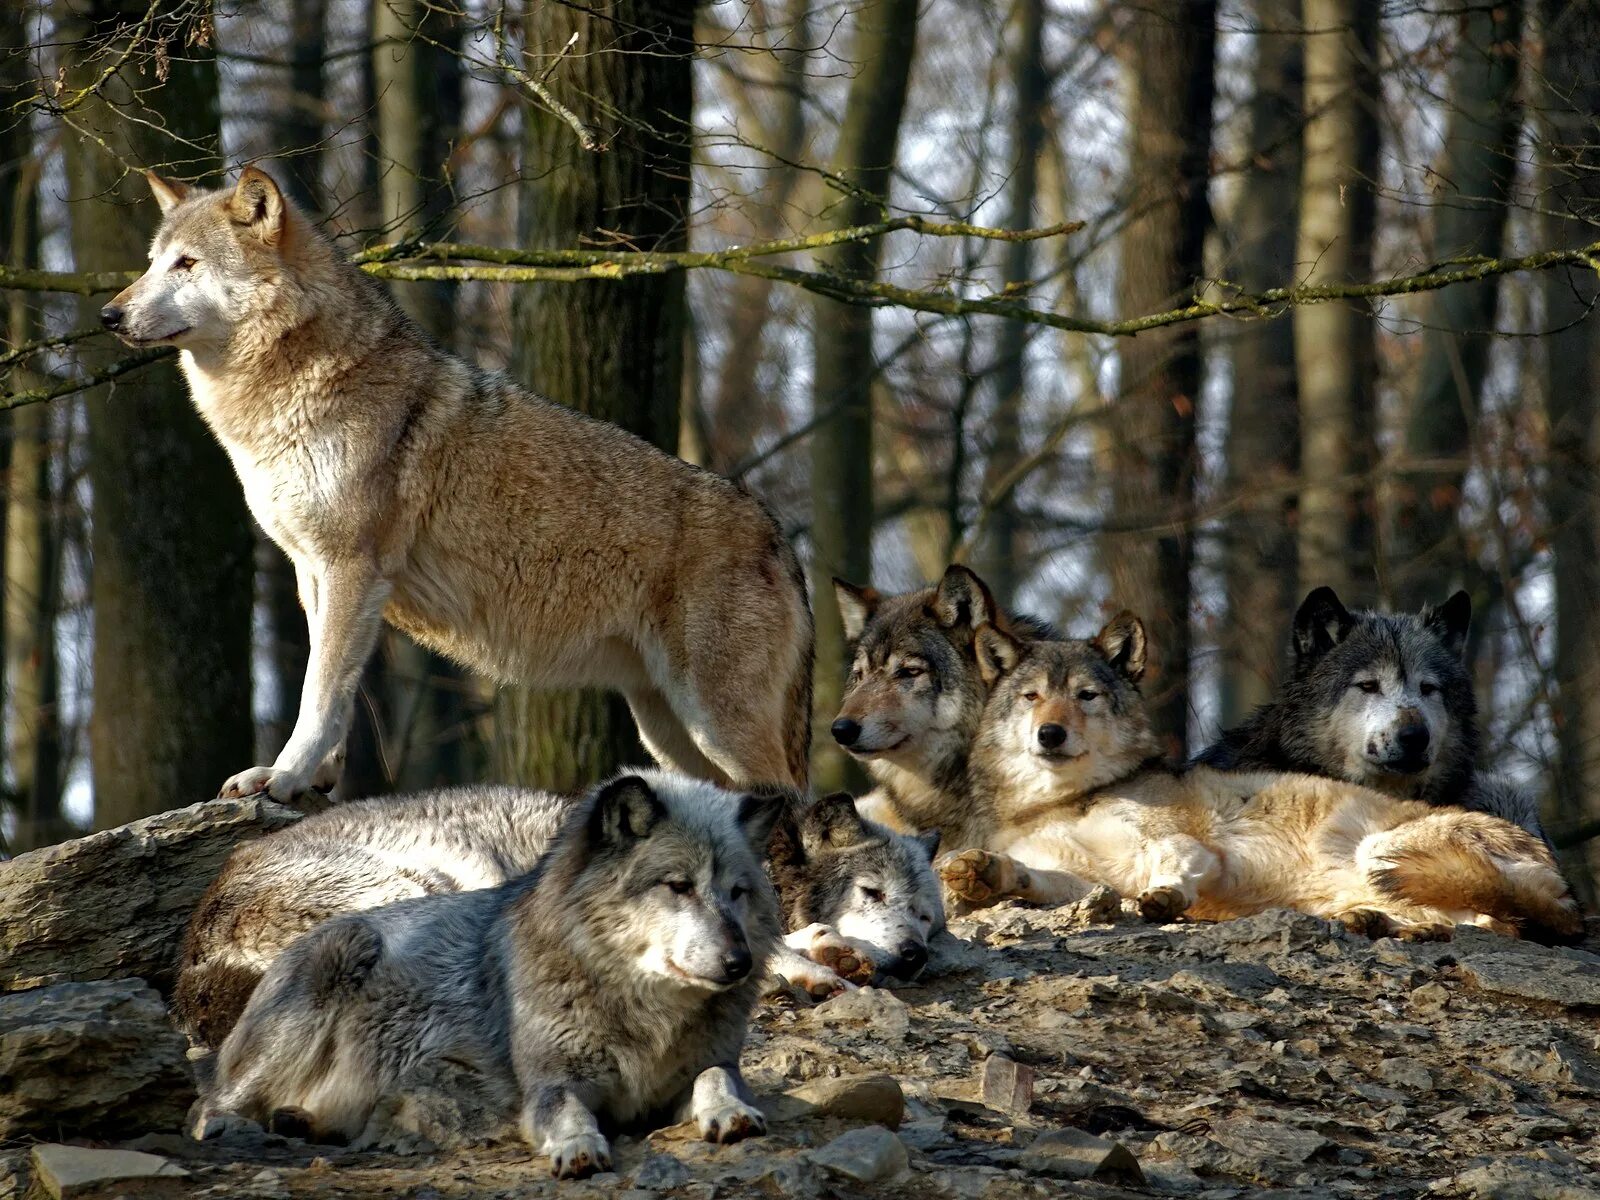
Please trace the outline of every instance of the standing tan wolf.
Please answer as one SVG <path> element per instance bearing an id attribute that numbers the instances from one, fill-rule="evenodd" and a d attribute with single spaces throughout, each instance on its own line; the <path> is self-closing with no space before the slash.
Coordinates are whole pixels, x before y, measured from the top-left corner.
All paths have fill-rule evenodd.
<path id="1" fill-rule="evenodd" d="M 1134 615 L 1123 612 L 1090 641 L 1020 641 L 988 625 L 976 631 L 977 660 L 992 688 L 972 753 L 971 809 L 964 830 L 977 840 L 939 864 L 944 882 L 958 898 L 977 904 L 1010 895 L 1043 903 L 1071 902 L 1099 883 L 1136 900 L 1147 919 L 1225 919 L 1283 906 L 1334 919 L 1365 935 L 1444 936 L 1458 922 L 1561 941 L 1582 933 L 1583 920 L 1543 841 L 1501 818 L 1389 796 L 1346 781 L 1282 772 L 1227 773 L 1200 766 L 1179 772 L 1163 765 L 1138 683 L 1147 660 L 1145 627 Z"/>
<path id="2" fill-rule="evenodd" d="M 625 694 L 647 748 L 665 766 L 725 785 L 804 784 L 807 776 L 812 629 L 802 569 L 776 522 L 756 499 L 732 483 L 666 454 L 617 427 L 585 417 L 460 360 L 434 345 L 376 282 L 343 257 L 262 171 L 247 167 L 231 190 L 209 191 L 148 175 L 163 214 L 145 274 L 102 309 L 103 324 L 129 345 L 176 345 L 197 408 L 229 453 L 255 519 L 293 561 L 311 632 L 311 655 L 296 724 L 274 765 L 244 770 L 223 784 L 224 796 L 265 791 L 281 801 L 337 780 L 357 682 L 385 618 L 423 644 L 501 681 L 553 687 L 604 686 Z"/>

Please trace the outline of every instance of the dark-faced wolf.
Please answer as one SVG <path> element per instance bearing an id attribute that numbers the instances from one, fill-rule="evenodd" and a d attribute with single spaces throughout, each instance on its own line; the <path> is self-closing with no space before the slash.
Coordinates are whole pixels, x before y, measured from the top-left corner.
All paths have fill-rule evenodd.
<path id="1" fill-rule="evenodd" d="M 662 765 L 725 785 L 804 784 L 807 775 L 812 629 L 802 569 L 772 515 L 746 491 L 611 426 L 529 393 L 444 352 L 404 315 L 381 285 L 344 257 L 260 170 L 247 167 L 232 190 L 207 191 L 149 176 L 163 213 L 146 273 L 102 309 L 103 323 L 131 346 L 175 345 L 196 406 L 229 454 L 255 519 L 294 563 L 313 648 L 296 724 L 273 766 L 245 769 L 223 784 L 224 796 L 264 791 L 281 801 L 336 781 L 358 679 L 385 618 L 418 641 L 499 681 L 551 687 L 600 686 L 625 694 L 645 745 Z"/>
<path id="2" fill-rule="evenodd" d="M 1412 615 L 1347 610 L 1331 587 L 1318 587 L 1307 596 L 1294 618 L 1291 672 L 1276 697 L 1196 757 L 1197 763 L 1222 769 L 1296 771 L 1343 779 L 1395 796 L 1493 813 L 1543 838 L 1536 802 L 1509 780 L 1477 770 L 1478 728 L 1472 681 L 1463 658 L 1471 616 L 1471 600 L 1464 591 Z"/>
<path id="3" fill-rule="evenodd" d="M 709 1141 L 731 1141 L 764 1131 L 764 1118 L 745 1091 L 737 1062 L 766 961 L 778 941 L 778 913 L 761 857 L 783 802 L 775 797 L 730 798 L 705 785 L 623 775 L 570 811 L 535 870 L 500 887 L 420 897 L 328 920 L 297 940 L 272 963 L 219 1052 L 216 1076 L 195 1117 L 194 1132 L 205 1137 L 244 1119 L 362 1146 L 408 1149 L 455 1145 L 519 1132 L 560 1178 L 606 1170 L 611 1158 L 605 1130 L 692 1118 Z"/>
<path id="4" fill-rule="evenodd" d="M 1465 921 L 1506 933 L 1568 941 L 1582 933 L 1582 918 L 1544 843 L 1517 826 L 1490 815 L 1404 800 L 1344 781 L 1293 773 L 1169 769 L 1161 761 L 1138 683 L 1146 662 L 1146 635 L 1141 621 L 1124 612 L 1090 641 L 1019 641 L 991 627 L 979 629 L 975 646 L 992 689 L 972 755 L 972 799 L 982 840 L 941 861 L 941 874 L 953 894 L 974 904 L 1009 895 L 1051 904 L 1075 900 L 1100 883 L 1136 900 L 1148 919 L 1223 919 L 1287 906 L 1340 921 L 1360 933 L 1434 938 Z"/>

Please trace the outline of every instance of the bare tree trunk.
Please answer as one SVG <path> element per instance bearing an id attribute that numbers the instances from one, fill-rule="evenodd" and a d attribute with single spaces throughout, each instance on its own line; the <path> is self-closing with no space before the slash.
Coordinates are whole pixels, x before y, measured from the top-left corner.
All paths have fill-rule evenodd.
<path id="1" fill-rule="evenodd" d="M 1596 484 L 1600 463 L 1600 329 L 1592 314 L 1600 295 L 1592 269 L 1551 271 L 1545 278 L 1545 391 L 1549 425 L 1551 467 L 1546 498 L 1556 562 L 1556 712 L 1560 757 L 1552 826 L 1558 832 L 1600 818 L 1600 524 Z M 1547 213 L 1545 240 L 1550 246 L 1588 244 L 1600 219 L 1600 165 L 1595 115 L 1600 112 L 1600 4 L 1593 0 L 1545 0 L 1541 5 L 1547 93 L 1542 202 Z M 1563 862 L 1578 894 L 1593 905 L 1597 897 L 1594 853 L 1578 846 Z"/>
<path id="2" fill-rule="evenodd" d="M 1499 281 L 1482 281 L 1431 293 L 1424 309 L 1423 352 L 1405 431 L 1405 456 L 1410 463 L 1436 461 L 1447 465 L 1409 470 L 1397 489 L 1392 540 L 1395 601 L 1408 609 L 1477 582 L 1460 524 L 1466 467 L 1478 418 L 1499 289 Z M 1497 257 L 1502 253 L 1509 191 L 1515 173 L 1521 117 L 1518 95 L 1522 8 L 1519 0 L 1506 0 L 1493 6 L 1468 9 L 1461 18 L 1452 68 L 1449 117 L 1438 177 L 1446 191 L 1432 200 L 1435 261 L 1473 254 Z M 1474 587 L 1481 602 L 1484 588 Z"/>
<path id="3" fill-rule="evenodd" d="M 1228 487 L 1243 503 L 1226 528 L 1225 572 L 1227 600 L 1221 679 L 1221 717 L 1226 728 L 1272 697 L 1283 664 L 1288 617 L 1298 603 L 1292 486 L 1300 463 L 1293 325 L 1283 320 L 1242 324 L 1231 333 L 1233 380 L 1227 447 Z M 1304 68 L 1299 34 L 1302 18 L 1298 0 L 1256 0 L 1257 57 L 1246 170 L 1229 234 L 1233 246 L 1226 274 L 1249 292 L 1282 284 L 1294 261 L 1300 181 L 1300 146 Z"/>
<path id="4" fill-rule="evenodd" d="M 570 127 L 542 109 L 526 109 L 519 244 L 528 247 L 581 245 L 623 234 L 638 249 L 682 249 L 687 242 L 693 5 L 687 0 L 604 0 L 582 8 L 543 4 L 529 6 L 524 25 L 530 69 L 540 72 L 576 32 L 579 49 L 557 65 L 547 84 L 562 102 L 604 130 L 610 144 L 602 154 L 581 149 Z M 552 399 L 628 429 L 670 452 L 676 447 L 685 309 L 682 278 L 670 276 L 520 289 L 514 300 L 514 323 L 519 332 L 515 370 L 522 381 Z M 593 692 L 536 692 L 510 687 L 497 696 L 494 756 L 498 773 L 508 781 L 567 788 L 585 785 L 626 761 L 644 760 L 626 706 L 618 696 Z"/>
<path id="5" fill-rule="evenodd" d="M 1143 334 L 1120 345 L 1120 397 L 1111 423 L 1112 491 L 1116 517 L 1139 532 L 1110 534 L 1105 541 L 1115 603 L 1137 608 L 1147 623 L 1159 669 L 1150 688 L 1155 726 L 1176 753 L 1187 748 L 1187 690 L 1192 529 L 1188 526 L 1196 467 L 1195 414 L 1203 374 L 1199 329 L 1192 324 Z M 1118 310 L 1130 313 L 1158 311 L 1189 293 L 1203 272 L 1204 241 L 1210 221 L 1208 190 L 1216 5 L 1208 0 L 1154 0 L 1131 10 L 1128 34 L 1131 145 L 1127 195 L 1133 214 L 1123 236 L 1118 287 Z"/>
<path id="6" fill-rule="evenodd" d="M 872 383 L 876 370 L 871 309 L 818 297 L 814 301 L 813 412 L 821 421 L 812 436 L 813 566 L 816 643 L 814 711 L 827 724 L 837 713 L 846 665 L 843 632 L 830 578 L 836 576 L 861 584 L 870 578 L 874 505 Z M 845 226 L 875 220 L 889 194 L 916 39 L 918 11 L 916 0 L 881 0 L 858 8 L 851 60 L 855 66 L 832 166 L 856 191 L 837 199 L 830 212 L 834 225 Z M 869 278 L 877 274 L 880 245 L 874 242 L 841 245 L 817 256 L 826 271 Z M 853 780 L 846 758 L 830 746 L 821 746 L 813 769 L 816 786 L 823 791 L 838 789 Z"/>
<path id="7" fill-rule="evenodd" d="M 1303 586 L 1334 586 L 1346 600 L 1373 600 L 1374 538 L 1372 470 L 1376 463 L 1374 395 L 1376 380 L 1374 324 L 1369 305 L 1353 301 L 1296 307 L 1293 317 L 1299 394 L 1302 486 L 1298 507 L 1298 561 Z M 1369 279 L 1371 272 L 1379 143 L 1377 53 L 1380 6 L 1367 0 L 1305 0 L 1305 124 L 1296 277 L 1307 283 Z"/>
<path id="8" fill-rule="evenodd" d="M 1043 62 L 1044 0 L 1018 0 L 1010 71 L 1015 91 L 1009 146 L 1014 157 L 1006 228 L 1017 230 L 1031 227 L 1037 191 L 1039 163 L 1045 132 L 1045 111 L 1049 103 L 1049 80 Z M 996 334 L 996 361 L 993 377 L 996 404 L 992 425 L 992 442 L 985 470 L 985 495 L 1015 468 L 1021 456 L 1025 381 L 1025 356 L 1032 329 L 1020 321 L 1002 321 Z M 1016 490 L 1012 488 L 991 513 L 980 560 L 984 577 L 1003 606 L 1012 605 L 1021 576 L 1021 521 L 1017 508 Z M 1020 285 L 1032 278 L 1033 243 L 1020 240 L 1006 245 L 1002 278 L 1007 286 Z"/>
<path id="9" fill-rule="evenodd" d="M 227 776 L 253 761 L 250 662 L 252 543 L 241 489 L 222 450 L 195 414 L 175 367 L 163 364 L 135 378 L 89 392 L 89 479 L 93 494 L 94 707 L 90 735 L 98 827 L 106 827 L 214 794 Z M 157 88 L 131 64 L 98 86 L 94 98 L 76 111 L 77 121 L 130 161 L 190 175 L 217 169 L 217 73 L 209 50 L 197 40 L 169 60 L 170 76 Z M 77 263 L 107 269 L 142 267 L 157 210 L 141 180 L 87 136 L 64 137 L 71 192 L 73 250 Z M 96 0 L 57 8 L 69 87 L 84 87 L 105 63 L 86 57 L 86 38 L 110 38 L 134 25 L 148 7 L 142 0 Z M 90 368 L 128 353 L 119 347 L 99 346 L 82 354 Z M 95 323 L 99 299 L 84 304 L 83 322 Z"/>

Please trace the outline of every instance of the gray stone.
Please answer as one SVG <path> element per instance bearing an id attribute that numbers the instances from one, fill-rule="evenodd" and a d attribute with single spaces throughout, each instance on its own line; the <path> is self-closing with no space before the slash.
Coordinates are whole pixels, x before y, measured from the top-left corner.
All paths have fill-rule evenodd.
<path id="1" fill-rule="evenodd" d="M 85 983 L 68 983 L 0 996 L 0 1138 L 33 1132 L 63 1133 L 135 1134 L 178 1128 L 195 1095 L 181 1037 L 170 1025 L 161 996 L 140 979 Z"/>
<path id="2" fill-rule="evenodd" d="M 1519 1158 L 1499 1160 L 1450 1176 L 1434 1180 L 1428 1188 L 1432 1193 L 1449 1196 L 1469 1197 L 1473 1200 L 1600 1200 L 1600 1189 L 1592 1173 L 1540 1160 Z"/>
<path id="3" fill-rule="evenodd" d="M 1098 1137 L 1078 1129 L 1066 1128 L 1040 1135 L 1021 1155 L 1018 1165 L 1029 1171 L 1072 1180 L 1117 1179 L 1134 1183 L 1144 1183 L 1144 1176 L 1137 1158 L 1121 1143 Z"/>
<path id="4" fill-rule="evenodd" d="M 120 1181 L 156 1177 L 187 1177 L 189 1172 L 161 1157 L 134 1151 L 90 1148 L 57 1144 L 42 1144 L 33 1147 L 32 1158 L 35 1178 L 49 1196 L 61 1200 Z"/>
<path id="5" fill-rule="evenodd" d="M 1419 1093 L 1430 1093 L 1435 1087 L 1432 1075 L 1421 1063 L 1409 1058 L 1391 1058 L 1383 1061 L 1378 1065 L 1377 1074 L 1382 1081 L 1391 1086 Z"/>
<path id="6" fill-rule="evenodd" d="M 171 982 L 182 932 L 195 905 L 235 845 L 293 823 L 301 814 L 267 799 L 211 801 L 144 818 L 126 825 L 18 856 L 0 870 L 0 991 L 22 990 L 60 982 L 139 977 L 165 988 Z"/>
<path id="7" fill-rule="evenodd" d="M 645 1158 L 631 1176 L 631 1182 L 634 1187 L 650 1191 L 660 1191 L 669 1190 L 683 1186 L 691 1181 L 693 1177 L 689 1169 L 682 1161 L 668 1154 L 652 1153 Z"/>
<path id="8" fill-rule="evenodd" d="M 1553 1003 L 1566 1007 L 1600 1007 L 1600 958 L 1577 951 L 1561 953 L 1541 947 L 1542 953 L 1530 953 L 1524 943 L 1509 943 L 1503 938 L 1500 944 L 1458 952 L 1458 965 L 1463 977 L 1485 991 Z"/>
<path id="9" fill-rule="evenodd" d="M 811 1010 L 811 1018 L 821 1025 L 835 1027 L 863 1026 L 875 1037 L 891 1041 L 903 1041 L 911 1026 L 908 1006 L 892 993 L 878 988 L 863 987 L 837 995 Z"/>
<path id="10" fill-rule="evenodd" d="M 1005 1055 L 993 1054 L 986 1058 L 981 1069 L 980 1092 L 983 1102 L 991 1108 L 1014 1114 L 1025 1114 L 1032 1106 L 1036 1073 L 1032 1068 L 1016 1062 Z"/>
<path id="11" fill-rule="evenodd" d="M 868 1126 L 850 1131 L 832 1140 L 812 1155 L 812 1160 L 821 1167 L 862 1183 L 872 1183 L 892 1178 L 909 1168 L 908 1150 L 895 1133 L 883 1126 Z"/>
<path id="12" fill-rule="evenodd" d="M 1305 1163 L 1318 1153 L 1332 1145 L 1327 1138 L 1315 1132 L 1278 1123 L 1247 1118 L 1233 1118 L 1215 1123 L 1211 1135 L 1216 1141 L 1246 1160 L 1261 1162 Z"/>
<path id="13" fill-rule="evenodd" d="M 905 1111 L 905 1100 L 900 1084 L 889 1075 L 847 1076 L 818 1080 L 787 1091 L 779 1096 L 764 1099 L 759 1103 L 770 1122 L 786 1122 L 817 1116 L 828 1116 L 883 1125 L 895 1130 L 899 1127 Z"/>

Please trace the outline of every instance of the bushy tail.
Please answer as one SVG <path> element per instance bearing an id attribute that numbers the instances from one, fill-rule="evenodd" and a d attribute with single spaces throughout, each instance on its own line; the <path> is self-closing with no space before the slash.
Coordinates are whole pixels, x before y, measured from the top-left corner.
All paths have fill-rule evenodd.
<path id="1" fill-rule="evenodd" d="M 1564 943 L 1580 940 L 1584 931 L 1583 917 L 1543 843 L 1508 822 L 1479 813 L 1436 812 L 1394 830 L 1394 841 L 1382 852 L 1389 865 L 1371 871 L 1372 883 L 1383 893 L 1419 906 L 1480 913 L 1515 926 L 1522 935 L 1541 942 Z"/>

